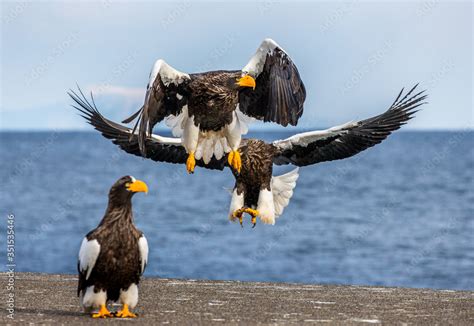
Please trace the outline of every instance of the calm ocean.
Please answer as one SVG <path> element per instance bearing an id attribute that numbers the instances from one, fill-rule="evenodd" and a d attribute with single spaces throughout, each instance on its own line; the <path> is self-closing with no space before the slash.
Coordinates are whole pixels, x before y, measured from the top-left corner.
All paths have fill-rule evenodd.
<path id="1" fill-rule="evenodd" d="M 474 132 L 398 132 L 381 144 L 349 159 L 301 168 L 297 187 L 289 206 L 274 226 L 259 224 L 252 230 L 248 218 L 243 229 L 227 220 L 230 197 L 227 190 L 233 186 L 234 180 L 229 170 L 220 172 L 197 169 L 194 175 L 188 176 L 184 166 L 157 163 L 123 153 L 96 132 L 73 132 L 0 133 L 1 163 L 1 243 L 2 271 L 6 263 L 6 223 L 8 214 L 15 214 L 15 247 L 17 270 L 53 273 L 75 273 L 77 254 L 83 236 L 100 221 L 107 203 L 107 194 L 110 187 L 121 175 L 132 175 L 147 182 L 151 191 L 147 196 L 139 194 L 134 197 L 135 222 L 148 238 L 151 253 L 145 275 L 172 278 L 190 278 L 400 286 L 474 290 Z M 273 139 L 288 137 L 288 133 L 253 133 L 255 137 Z M 276 168 L 275 174 L 282 174 L 291 168 Z"/>

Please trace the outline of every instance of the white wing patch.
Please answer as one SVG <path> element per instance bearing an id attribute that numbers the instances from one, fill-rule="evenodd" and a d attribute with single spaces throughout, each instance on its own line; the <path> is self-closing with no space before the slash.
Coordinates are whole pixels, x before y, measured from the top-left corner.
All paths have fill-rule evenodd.
<path id="1" fill-rule="evenodd" d="M 140 255 L 141 267 L 141 273 L 143 274 L 144 271 L 148 260 L 148 254 L 149 250 L 147 241 L 144 235 L 142 235 L 138 242 Z"/>
<path id="2" fill-rule="evenodd" d="M 293 190 L 296 186 L 296 182 L 299 176 L 299 167 L 287 173 L 279 176 L 272 176 L 272 189 L 275 208 L 275 215 L 276 217 L 280 216 L 283 212 L 284 208 L 288 205 L 291 198 L 293 194 Z"/>
<path id="3" fill-rule="evenodd" d="M 180 114 L 176 116 L 174 115 L 170 115 L 165 118 L 165 123 L 172 131 L 173 136 L 176 137 L 182 137 L 185 123 L 185 119 L 189 118 L 188 117 L 188 108 L 186 104 L 185 107 L 184 105 Z"/>
<path id="4" fill-rule="evenodd" d="M 79 252 L 79 267 L 81 272 L 86 272 L 86 280 L 89 278 L 100 252 L 100 245 L 96 239 L 92 240 L 88 240 L 87 238 L 84 238 L 81 245 Z"/>
<path id="5" fill-rule="evenodd" d="M 151 136 L 152 140 L 158 143 L 170 145 L 182 145 L 181 139 L 179 138 L 166 137 L 158 135 L 159 134 L 151 134 Z M 132 130 L 127 130 L 127 131 L 130 135 L 132 132 Z M 135 131 L 134 135 L 138 135 L 138 131 Z"/>
<path id="6" fill-rule="evenodd" d="M 170 83 L 177 85 L 181 83 L 185 80 L 189 80 L 191 77 L 187 74 L 179 71 L 175 69 L 170 66 L 163 60 L 159 58 L 154 64 L 152 69 L 150 73 L 149 82 L 149 86 L 153 85 L 156 78 L 159 74 L 162 81 L 165 86 L 169 86 Z"/>
<path id="7" fill-rule="evenodd" d="M 352 122 L 352 121 L 342 125 L 333 127 L 325 130 L 312 131 L 308 132 L 300 133 L 283 140 L 277 140 L 273 142 L 273 145 L 283 150 L 292 149 L 293 146 L 296 145 L 304 147 L 315 141 L 327 138 L 332 136 L 341 135 L 349 132 L 349 130 L 359 125 L 357 122 Z"/>
<path id="8" fill-rule="evenodd" d="M 271 39 L 267 37 L 261 44 L 254 55 L 247 64 L 242 70 L 244 73 L 248 73 L 254 77 L 258 76 L 262 71 L 265 64 L 267 54 L 272 54 L 275 48 L 279 47 L 281 49 L 277 43 Z"/>
<path id="9" fill-rule="evenodd" d="M 254 122 L 256 119 L 252 117 L 245 115 L 240 109 L 238 103 L 235 111 L 237 119 L 239 120 L 240 134 L 243 135 L 248 134 L 249 124 Z"/>

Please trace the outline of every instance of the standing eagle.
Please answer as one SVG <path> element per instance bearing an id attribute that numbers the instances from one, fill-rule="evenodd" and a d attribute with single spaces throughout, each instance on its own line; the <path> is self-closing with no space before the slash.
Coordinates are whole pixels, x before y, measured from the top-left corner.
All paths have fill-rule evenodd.
<path id="1" fill-rule="evenodd" d="M 141 109 L 123 122 L 128 123 L 138 117 L 134 130 L 138 129 L 138 142 L 141 155 L 147 157 L 146 139 L 150 136 L 154 125 L 165 119 L 168 126 L 172 128 L 174 137 L 180 137 L 187 154 L 186 168 L 189 173 L 193 172 L 197 160 L 202 159 L 207 165 L 213 156 L 219 161 L 228 152 L 228 163 L 238 172 L 241 168 L 241 160 L 239 150 L 241 136 L 247 132 L 247 123 L 253 118 L 274 122 L 286 126 L 290 124 L 295 126 L 303 112 L 303 105 L 306 95 L 305 88 L 295 65 L 283 49 L 271 39 L 265 39 L 254 55 L 243 69 L 230 71 L 217 71 L 189 74 L 178 71 L 161 59 L 156 61 L 150 73 L 144 104 Z"/>
<path id="2" fill-rule="evenodd" d="M 281 176 L 272 176 L 273 164 L 280 165 L 292 164 L 300 167 L 323 162 L 348 158 L 381 142 L 413 117 L 417 107 L 425 103 L 424 91 L 415 93 L 416 85 L 403 96 L 403 89 L 388 110 L 377 116 L 357 122 L 350 122 L 324 130 L 300 133 L 283 140 L 277 140 L 269 143 L 256 139 L 244 139 L 239 146 L 242 157 L 242 168 L 240 173 L 232 169 L 236 180 L 232 195 L 229 216 L 231 220 L 239 219 L 242 223 L 242 213 L 249 213 L 255 226 L 257 216 L 266 224 L 274 224 L 275 218 L 282 214 L 283 210 L 288 204 L 298 177 L 298 169 Z M 141 155 L 137 135 L 130 129 L 107 119 L 100 114 L 96 107 L 91 105 L 81 92 L 82 98 L 73 92 L 71 96 L 78 105 L 77 109 L 83 113 L 83 117 L 105 137 L 110 139 L 123 150 L 133 155 Z M 152 134 L 145 139 L 146 157 L 156 161 L 186 164 L 186 151 L 178 138 L 168 138 Z M 208 164 L 198 160 L 197 165 L 207 168 L 223 170 L 228 162 L 223 158 L 211 160 Z"/>
<path id="3" fill-rule="evenodd" d="M 114 316 L 124 318 L 137 316 L 128 309 L 132 309 L 138 304 L 138 285 L 140 277 L 143 273 L 148 259 L 148 246 L 147 241 L 142 232 L 135 227 L 133 220 L 131 199 L 136 192 L 148 192 L 147 186 L 143 181 L 137 180 L 131 176 L 123 176 L 110 188 L 108 206 L 101 222 L 95 229 L 89 232 L 83 240 L 79 251 L 78 268 L 79 274 L 78 295 L 82 295 L 82 305 L 87 312 L 95 309 L 99 309 L 98 313 L 92 314 L 92 318 L 101 318 L 114 317 L 107 309 L 107 301 L 120 301 L 123 305 L 122 310 L 118 311 Z"/>

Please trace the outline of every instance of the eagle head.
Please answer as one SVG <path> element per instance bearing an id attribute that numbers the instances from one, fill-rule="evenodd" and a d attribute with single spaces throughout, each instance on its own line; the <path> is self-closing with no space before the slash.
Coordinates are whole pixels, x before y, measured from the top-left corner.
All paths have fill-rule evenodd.
<path id="1" fill-rule="evenodd" d="M 136 179 L 132 176 L 125 176 L 122 177 L 114 183 L 110 190 L 109 197 L 116 199 L 120 201 L 125 201 L 133 196 L 136 192 L 143 192 L 148 193 L 148 188 L 145 182 Z"/>

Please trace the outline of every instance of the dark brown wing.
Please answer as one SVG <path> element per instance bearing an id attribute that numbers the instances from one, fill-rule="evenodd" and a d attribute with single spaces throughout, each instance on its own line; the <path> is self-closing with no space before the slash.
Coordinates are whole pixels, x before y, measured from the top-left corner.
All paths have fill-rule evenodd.
<path id="1" fill-rule="evenodd" d="M 148 85 L 144 103 L 141 109 L 122 122 L 129 123 L 138 117 L 137 121 L 133 130 L 134 132 L 138 128 L 138 142 L 141 155 L 146 157 L 147 148 L 145 144 L 146 137 L 151 135 L 153 127 L 159 122 L 169 115 L 176 115 L 180 113 L 184 105 L 186 105 L 189 95 L 187 86 L 190 78 L 187 74 L 179 72 L 171 67 L 162 60 L 158 60 L 155 64 L 150 74 L 150 81 Z"/>
<path id="2" fill-rule="evenodd" d="M 77 264 L 78 276 L 78 281 L 77 296 L 80 296 L 81 292 L 85 290 L 87 286 L 86 283 L 86 273 L 80 270 L 80 264 L 79 260 Z"/>
<path id="3" fill-rule="evenodd" d="M 256 79 L 256 86 L 255 90 L 248 88 L 241 90 L 239 94 L 239 107 L 242 112 L 248 115 L 267 122 L 275 122 L 284 126 L 290 125 L 296 125 L 303 112 L 303 104 L 306 97 L 306 93 L 304 85 L 301 79 L 297 68 L 288 55 L 271 39 L 264 40 L 254 56 L 243 70 L 243 72 L 248 73 Z"/>
<path id="4" fill-rule="evenodd" d="M 321 162 L 342 159 L 352 156 L 381 142 L 386 138 L 394 131 L 398 129 L 414 116 L 417 107 L 423 104 L 427 96 L 422 91 L 412 95 L 418 85 L 416 85 L 402 98 L 403 89 L 389 109 L 383 114 L 358 122 L 352 122 L 325 130 L 309 132 L 295 135 L 287 139 L 273 142 L 274 146 L 279 149 L 279 153 L 274 159 L 274 163 L 279 165 L 288 164 L 293 164 L 299 166 L 303 166 Z"/>
<path id="5" fill-rule="evenodd" d="M 68 93 L 77 105 L 72 106 L 80 111 L 85 119 L 106 138 L 110 139 L 124 151 L 133 155 L 142 156 L 139 143 L 139 136 L 129 128 L 114 122 L 102 116 L 96 107 L 91 93 L 92 105 L 87 99 L 79 88 L 79 94 L 72 91 Z M 145 149 L 145 157 L 155 161 L 181 164 L 185 164 L 188 156 L 179 138 L 162 137 L 152 134 L 145 137 L 143 144 Z M 201 160 L 196 160 L 196 165 L 210 169 L 214 169 L 223 170 L 226 164 L 226 156 L 217 161 L 214 156 L 207 165 Z"/>

